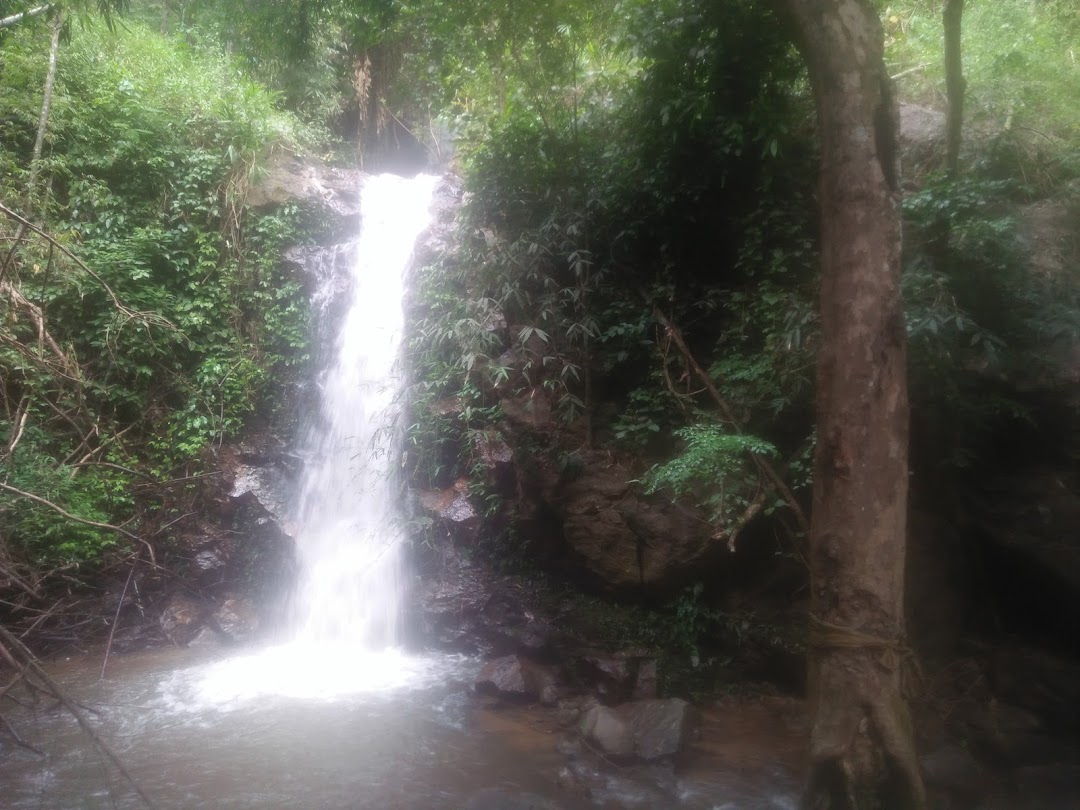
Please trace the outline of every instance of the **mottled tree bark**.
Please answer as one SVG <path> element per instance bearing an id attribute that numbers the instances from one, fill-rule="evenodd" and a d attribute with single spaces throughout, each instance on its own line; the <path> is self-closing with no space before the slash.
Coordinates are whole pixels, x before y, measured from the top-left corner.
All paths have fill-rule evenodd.
<path id="1" fill-rule="evenodd" d="M 964 0 L 945 0 L 943 11 L 944 41 L 944 63 L 947 103 L 946 126 L 946 171 L 951 175 L 955 175 L 958 169 L 963 121 L 964 97 L 966 89 L 966 82 L 963 76 L 962 65 L 961 35 Z"/>
<path id="2" fill-rule="evenodd" d="M 883 31 L 870 0 L 774 0 L 774 4 L 791 26 L 808 67 L 817 105 L 822 154 L 819 199 L 821 214 L 821 341 L 817 370 L 817 442 L 809 560 L 812 586 L 809 667 L 812 726 L 809 779 L 803 806 L 820 810 L 924 807 L 925 798 L 901 679 L 906 657 L 903 605 L 908 477 L 908 413 L 905 330 L 900 289 L 900 226 L 896 107 L 883 59 Z"/>

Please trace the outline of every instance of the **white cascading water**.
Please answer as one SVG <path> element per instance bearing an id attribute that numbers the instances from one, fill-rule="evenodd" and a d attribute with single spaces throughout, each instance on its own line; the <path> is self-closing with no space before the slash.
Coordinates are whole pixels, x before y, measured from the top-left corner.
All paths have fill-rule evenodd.
<path id="1" fill-rule="evenodd" d="M 297 636 L 306 642 L 343 642 L 371 649 L 392 646 L 400 640 L 402 581 L 401 557 L 391 478 L 395 418 L 392 411 L 400 385 L 396 374 L 403 323 L 403 274 L 417 237 L 429 221 L 429 206 L 436 178 L 424 176 L 409 180 L 384 174 L 367 181 L 362 194 L 362 230 L 351 280 L 350 301 L 337 339 L 334 356 L 321 378 L 321 413 L 309 424 L 306 448 L 307 462 L 299 501 L 297 542 L 302 571 L 296 602 Z"/>
<path id="2" fill-rule="evenodd" d="M 297 698 L 320 698 L 422 685 L 440 677 L 436 661 L 408 656 L 399 649 L 404 575 L 392 480 L 396 396 L 400 386 L 397 371 L 403 324 L 403 277 L 417 237 L 430 221 L 429 208 L 437 178 L 423 175 L 413 179 L 383 175 L 367 179 L 361 194 L 362 229 L 349 285 L 349 302 L 328 362 L 320 377 L 320 408 L 310 421 L 304 444 L 306 462 L 296 514 L 296 535 L 301 572 L 294 603 L 293 641 L 249 655 L 236 656 L 180 676 L 166 691 L 185 708 L 237 706 L 250 699 L 270 695 Z M 322 289 L 317 297 L 324 317 L 333 295 Z M 330 277 L 323 282 L 334 286 L 338 280 Z"/>

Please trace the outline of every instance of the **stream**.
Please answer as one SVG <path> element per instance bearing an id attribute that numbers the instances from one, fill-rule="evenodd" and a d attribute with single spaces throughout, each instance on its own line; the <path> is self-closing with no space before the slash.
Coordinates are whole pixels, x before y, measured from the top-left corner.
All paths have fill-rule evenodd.
<path id="1" fill-rule="evenodd" d="M 740 744 L 740 758 L 765 756 L 765 761 L 733 762 L 723 753 L 700 747 L 683 767 L 596 768 L 580 761 L 577 777 L 589 779 L 589 791 L 559 786 L 569 760 L 557 751 L 558 731 L 541 723 L 538 710 L 496 710 L 480 705 L 470 687 L 481 662 L 457 656 L 355 655 L 353 678 L 337 672 L 318 684 L 296 685 L 291 694 L 250 691 L 238 678 L 286 653 L 286 647 L 240 653 L 219 648 L 172 648 L 112 657 L 107 680 L 99 681 L 101 652 L 51 664 L 51 674 L 93 714 L 94 723 L 144 791 L 161 808 L 389 808 L 404 810 L 573 810 L 600 808 L 715 810 L 796 810 L 797 784 L 776 759 L 775 740 L 756 754 Z M 95 749 L 68 711 L 43 705 L 21 716 L 9 715 L 46 756 L 13 746 L 0 754 L 0 806 L 6 810 L 108 810 L 144 807 L 137 795 Z M 351 692 L 329 694 L 347 680 Z"/>
<path id="2" fill-rule="evenodd" d="M 100 657 L 86 657 L 54 665 L 53 675 L 80 701 L 97 713 L 96 724 L 145 792 L 164 808 L 424 808 L 482 807 L 484 789 L 520 794 L 545 789 L 537 764 L 514 757 L 495 735 L 471 732 L 468 723 L 469 680 L 478 663 L 454 657 L 356 656 L 352 693 L 330 695 L 349 677 L 346 671 L 333 673 L 320 684 L 283 684 L 282 694 L 249 690 L 239 678 L 287 654 L 285 649 L 221 658 L 221 651 L 169 649 L 112 658 L 109 678 L 99 683 Z M 137 808 L 143 804 L 97 752 L 66 710 L 36 711 L 31 740 L 47 753 L 44 759 L 26 750 L 14 749 L 0 763 L 0 808 Z"/>

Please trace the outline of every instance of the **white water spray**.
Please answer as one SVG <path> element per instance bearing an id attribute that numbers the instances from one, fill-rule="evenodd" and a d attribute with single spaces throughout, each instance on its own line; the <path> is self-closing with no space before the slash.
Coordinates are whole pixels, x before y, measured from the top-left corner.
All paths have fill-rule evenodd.
<path id="1" fill-rule="evenodd" d="M 395 405 L 400 385 L 397 371 L 403 324 L 403 277 L 417 237 L 429 221 L 429 208 L 437 178 L 424 175 L 410 180 L 386 174 L 366 180 L 361 196 L 362 229 L 349 285 L 348 304 L 319 385 L 321 406 L 309 421 L 303 445 L 306 461 L 296 516 L 296 534 L 301 573 L 294 605 L 294 641 L 249 655 L 231 657 L 195 671 L 179 672 L 165 688 L 167 698 L 177 706 L 233 708 L 266 695 L 307 699 L 420 687 L 439 677 L 440 666 L 434 660 L 407 656 L 400 650 L 404 579 L 400 528 L 396 521 L 393 480 Z M 336 279 L 330 277 L 315 298 L 322 308 L 315 317 L 326 317 Z"/>
<path id="2" fill-rule="evenodd" d="M 399 529 L 396 524 L 391 480 L 395 397 L 400 387 L 396 369 L 403 325 L 403 274 L 417 237 L 429 221 L 429 206 L 436 178 L 423 176 L 410 180 L 384 175 L 369 179 L 362 192 L 362 230 L 351 280 L 350 300 L 337 339 L 332 361 L 321 377 L 321 412 L 309 423 L 305 454 L 308 458 L 299 501 L 297 545 L 303 571 L 296 602 L 297 638 L 310 642 L 345 642 L 371 649 L 388 647 L 400 641 L 402 578 Z"/>

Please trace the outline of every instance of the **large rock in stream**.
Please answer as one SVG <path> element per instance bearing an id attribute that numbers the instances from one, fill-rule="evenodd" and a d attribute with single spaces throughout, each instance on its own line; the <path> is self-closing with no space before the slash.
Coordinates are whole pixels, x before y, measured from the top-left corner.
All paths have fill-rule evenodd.
<path id="1" fill-rule="evenodd" d="M 476 682 L 477 691 L 511 699 L 526 700 L 537 700 L 546 705 L 553 705 L 558 700 L 560 692 L 557 675 L 554 668 L 541 664 L 519 655 L 510 655 L 489 661 L 484 666 Z"/>
<path id="2" fill-rule="evenodd" d="M 680 752 L 688 741 L 693 727 L 693 710 L 689 703 L 680 699 L 655 699 L 628 703 L 615 707 L 596 705 L 589 709 L 581 719 L 580 730 L 584 738 L 608 756 L 623 758 L 634 757 L 644 760 L 651 760 L 673 756 Z"/>

